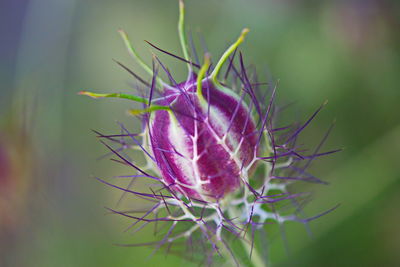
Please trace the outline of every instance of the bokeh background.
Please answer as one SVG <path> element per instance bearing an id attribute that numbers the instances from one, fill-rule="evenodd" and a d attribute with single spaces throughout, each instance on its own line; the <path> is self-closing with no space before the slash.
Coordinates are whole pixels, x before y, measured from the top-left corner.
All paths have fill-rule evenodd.
<path id="1" fill-rule="evenodd" d="M 130 222 L 113 215 L 106 215 L 104 206 L 115 206 L 120 194 L 94 180 L 93 175 L 105 178 L 121 173 L 121 167 L 107 159 L 97 160 L 107 151 L 98 141 L 91 129 L 113 134 L 119 131 L 117 121 L 125 122 L 131 130 L 138 129 L 137 122 L 124 112 L 131 105 L 123 101 L 95 101 L 76 95 L 81 88 L 102 91 L 129 91 L 132 78 L 111 60 L 118 59 L 139 73 L 140 69 L 128 56 L 116 31 L 122 27 L 129 33 L 135 46 L 147 62 L 151 62 L 150 47 L 142 40 L 148 40 L 169 51 L 180 54 L 176 28 L 178 1 L 144 0 L 0 0 L 0 266 L 186 266 L 190 264 L 173 255 L 166 256 L 162 252 L 150 257 L 151 248 L 121 248 L 112 244 L 146 240 L 152 233 L 146 230 L 134 235 L 123 232 Z M 187 28 L 192 32 L 198 46 L 202 35 L 213 57 L 217 58 L 245 26 L 252 30 L 242 48 L 247 63 L 257 66 L 260 78 L 279 80 L 278 103 L 295 103 L 286 114 L 293 119 L 304 120 L 326 99 L 330 101 L 302 137 L 303 142 L 314 145 L 335 119 L 337 123 L 324 150 L 345 147 L 343 152 L 314 162 L 313 173 L 330 182 L 329 186 L 305 186 L 316 195 L 304 211 L 311 216 L 341 203 L 337 210 L 311 223 L 312 236 L 308 236 L 303 226 L 293 223 L 286 223 L 288 250 L 284 245 L 280 233 L 272 231 L 269 238 L 272 266 L 400 266 L 400 161 L 400 2 L 385 0 L 345 0 L 341 1 L 271 0 L 187 0 Z M 179 80 L 185 78 L 185 65 L 159 54 Z"/>

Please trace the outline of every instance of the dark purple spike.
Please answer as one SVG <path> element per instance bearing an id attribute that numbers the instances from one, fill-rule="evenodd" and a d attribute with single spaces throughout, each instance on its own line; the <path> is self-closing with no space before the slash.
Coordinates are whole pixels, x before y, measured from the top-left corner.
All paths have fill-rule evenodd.
<path id="1" fill-rule="evenodd" d="M 156 224 L 158 227 L 156 232 L 154 232 L 154 236 L 158 235 L 162 231 L 170 224 L 164 223 L 161 222 L 163 221 L 155 221 L 154 224 Z M 157 213 L 155 217 L 157 219 L 159 218 L 158 213 Z M 173 216 L 177 214 L 176 213 L 174 214 L 173 215 Z M 160 225 L 160 226 L 157 225 L 161 224 Z"/>
<path id="2" fill-rule="evenodd" d="M 233 69 L 234 76 L 235 78 L 239 78 L 240 81 L 242 85 L 245 84 L 244 78 L 242 76 L 237 69 L 233 63 L 231 66 L 232 71 Z"/>
<path id="3" fill-rule="evenodd" d="M 342 151 L 344 149 L 338 149 L 334 150 L 321 153 L 314 154 L 310 155 L 302 156 L 302 159 L 315 159 L 315 158 L 328 155 Z"/>
<path id="4" fill-rule="evenodd" d="M 147 176 L 148 175 L 120 175 L 118 176 L 113 176 L 113 178 L 139 178 L 141 177 L 152 178 Z"/>
<path id="5" fill-rule="evenodd" d="M 131 140 L 132 139 L 134 143 L 138 145 L 147 156 L 154 162 L 156 162 L 154 158 L 141 144 L 134 136 L 130 136 Z M 128 135 L 129 133 L 129 132 L 124 126 L 122 123 L 118 123 L 123 131 L 125 131 Z"/>
<path id="6" fill-rule="evenodd" d="M 255 236 L 255 230 L 256 230 L 254 225 L 253 224 L 252 222 L 251 233 L 251 246 L 249 258 L 251 259 L 254 246 Z"/>
<path id="7" fill-rule="evenodd" d="M 135 195 L 144 197 L 152 199 L 160 199 L 160 197 L 158 194 L 157 196 L 150 194 L 138 192 L 123 188 L 113 184 L 107 182 L 101 179 L 96 177 L 96 179 L 102 183 L 107 185 L 125 192 L 131 193 Z"/>
<path id="8" fill-rule="evenodd" d="M 292 125 L 288 125 L 290 126 L 286 126 L 277 128 L 271 129 L 271 132 L 275 132 L 282 131 L 292 128 Z"/>
<path id="9" fill-rule="evenodd" d="M 299 203 L 297 199 L 291 199 L 291 201 L 293 205 L 296 209 L 295 214 L 300 217 L 305 217 L 305 213 L 301 205 L 301 203 Z M 310 226 L 308 222 L 304 222 L 303 224 L 309 237 L 313 238 L 312 237 L 312 232 Z M 298 214 L 300 215 L 297 215 Z"/>
<path id="10" fill-rule="evenodd" d="M 293 155 L 297 156 L 301 159 L 305 159 L 303 157 L 293 150 L 290 150 L 290 151 L 276 155 L 265 157 L 259 157 L 259 159 L 265 160 L 272 159 L 276 159 L 284 157 L 292 156 Z"/>
<path id="11" fill-rule="evenodd" d="M 124 191 L 123 192 L 121 196 L 117 202 L 116 206 L 118 207 L 127 193 L 128 192 Z M 126 189 L 128 189 L 132 188 L 133 185 L 136 179 L 137 178 L 132 178 L 128 185 Z"/>
<path id="12" fill-rule="evenodd" d="M 314 179 L 310 177 L 300 177 L 282 176 L 271 176 L 271 179 L 286 180 L 296 180 L 308 182 L 321 184 L 325 184 L 327 183 L 318 179 Z"/>
<path id="13" fill-rule="evenodd" d="M 182 61 L 191 65 L 197 68 L 200 68 L 200 65 L 197 64 L 190 61 L 188 61 L 181 57 L 171 53 L 158 47 L 146 40 L 144 41 L 149 44 L 151 46 L 157 50 L 170 56 Z"/>
<path id="14" fill-rule="evenodd" d="M 294 156 L 298 157 L 299 160 L 304 160 L 304 157 L 297 152 L 296 151 L 292 151 L 293 155 L 296 155 Z"/>
<path id="15" fill-rule="evenodd" d="M 150 257 L 156 253 L 160 248 L 162 246 L 169 241 L 168 240 L 168 239 L 171 235 L 176 226 L 176 223 L 173 223 L 168 231 L 164 237 L 159 243 L 153 251 L 149 256 Z"/>
<path id="16" fill-rule="evenodd" d="M 125 146 L 125 144 L 121 147 L 123 148 L 120 152 L 123 157 L 129 161 L 133 161 L 132 160 L 129 155 L 128 155 L 126 151 L 131 147 L 127 144 Z"/>
<path id="17" fill-rule="evenodd" d="M 200 220 L 203 220 L 204 213 L 206 209 L 207 205 L 204 205 L 200 213 Z"/>
<path id="18" fill-rule="evenodd" d="M 289 195 L 289 194 L 288 192 L 285 192 L 281 193 L 268 195 L 262 196 L 261 195 L 260 199 L 267 198 L 279 197 Z"/>
<path id="19" fill-rule="evenodd" d="M 121 211 L 123 210 L 120 211 L 123 212 L 126 214 L 133 214 L 146 213 L 150 208 L 151 207 L 147 207 L 142 209 L 138 209 L 132 210 L 133 209 L 126 210 Z M 105 213 L 106 215 L 113 214 L 115 213 L 109 211 Z"/>
<path id="20" fill-rule="evenodd" d="M 203 117 L 198 118 L 193 116 L 194 115 L 187 114 L 189 113 L 182 112 L 177 110 L 172 107 L 171 110 L 175 115 L 178 114 L 191 119 L 195 121 L 202 122 L 204 121 Z M 180 119 L 177 121 L 180 123 L 180 127 L 181 126 L 185 129 L 186 126 L 182 123 Z M 184 131 L 188 132 L 187 129 Z"/>
<path id="21" fill-rule="evenodd" d="M 153 177 L 158 180 L 159 179 L 147 173 L 122 156 L 116 151 L 104 142 L 102 141 L 100 142 L 104 145 L 116 155 L 123 161 L 129 165 L 130 166 L 137 170 L 141 173 L 148 176 L 149 177 Z"/>
<path id="22" fill-rule="evenodd" d="M 109 157 L 115 154 L 114 152 L 110 152 L 106 153 L 101 156 L 96 158 L 96 160 L 101 160 L 105 158 Z M 128 148 L 126 147 L 128 146 L 124 145 L 116 149 L 115 150 L 115 151 L 120 152 L 121 152 L 126 149 Z"/>
<path id="23" fill-rule="evenodd" d="M 106 138 L 121 137 L 122 135 L 123 134 L 119 134 L 107 135 L 103 134 L 96 130 L 92 129 L 90 130 L 96 134 L 96 137 L 101 138 Z"/>
<path id="24" fill-rule="evenodd" d="M 258 139 L 257 144 L 258 145 L 260 144 L 262 136 L 264 132 L 264 129 L 266 125 L 268 118 L 270 114 L 271 108 L 274 102 L 277 85 L 274 88 L 269 102 L 266 113 L 262 122 Z"/>
<path id="25" fill-rule="evenodd" d="M 129 215 L 122 212 L 117 211 L 107 207 L 105 208 L 115 213 L 132 219 L 139 220 L 145 222 L 153 222 L 157 221 L 168 222 L 190 222 L 193 220 L 187 219 L 172 219 L 167 217 L 163 217 L 155 219 L 147 219 L 139 217 Z"/>
<path id="26" fill-rule="evenodd" d="M 158 148 L 154 148 L 157 150 L 168 153 L 172 153 L 177 155 L 183 158 L 185 158 L 185 156 L 184 156 L 180 153 L 174 148 L 172 149 L 174 150 L 168 150 L 160 148 L 156 147 Z"/>
<path id="27" fill-rule="evenodd" d="M 224 80 L 226 81 L 230 72 L 230 71 L 232 68 L 232 67 L 234 60 L 237 50 L 236 48 L 235 50 L 232 55 L 232 56 L 229 57 L 229 64 L 226 70 L 226 72 L 224 76 Z"/>
<path id="28" fill-rule="evenodd" d="M 219 249 L 218 248 L 214 241 L 212 239 L 215 235 L 215 231 L 203 220 L 201 220 L 199 221 L 203 223 L 200 226 L 201 231 L 202 231 L 205 238 L 211 243 L 213 250 L 214 251 L 216 252 L 220 255 Z M 209 236 L 209 233 L 213 235 L 211 236 Z"/>
<path id="29" fill-rule="evenodd" d="M 124 145 L 126 143 L 122 141 L 115 138 L 113 137 L 121 137 L 121 135 L 113 135 L 109 136 L 107 135 L 103 135 L 99 132 L 95 130 L 91 130 L 98 135 L 97 136 L 97 137 L 102 138 L 104 138 L 110 141 Z"/>
<path id="30" fill-rule="evenodd" d="M 130 165 L 123 161 L 117 159 L 111 158 L 110 160 L 119 164 L 121 164 L 125 166 L 130 166 Z M 110 153 L 112 153 L 111 151 Z M 114 155 L 113 153 L 112 155 Z"/>
<path id="31" fill-rule="evenodd" d="M 259 197 L 259 194 L 248 182 L 244 181 L 244 182 L 249 189 L 253 194 L 255 197 Z"/>
<path id="32" fill-rule="evenodd" d="M 245 89 L 247 89 L 250 96 L 255 105 L 255 107 L 259 117 L 260 120 L 262 116 L 260 105 L 255 95 L 252 87 L 247 75 L 243 60 L 242 54 L 240 51 L 239 56 L 241 68 L 241 71 L 245 82 L 243 85 L 248 88 Z"/>
<path id="33" fill-rule="evenodd" d="M 317 146 L 313 153 L 314 155 L 317 154 L 322 147 L 323 145 L 326 141 L 332 130 L 335 125 L 335 120 L 330 126 L 320 142 Z M 304 170 L 306 170 L 310 165 L 314 159 L 315 158 L 310 158 L 307 162 L 302 168 Z"/>
<path id="34" fill-rule="evenodd" d="M 220 213 L 221 215 L 222 213 L 222 217 L 224 221 L 228 223 L 228 225 L 229 225 L 238 231 L 241 232 L 245 229 L 241 228 L 234 223 L 233 223 L 232 219 L 233 220 L 237 218 L 228 218 L 225 216 L 219 206 L 218 209 Z"/>
<path id="35" fill-rule="evenodd" d="M 249 107 L 249 111 L 247 115 L 246 114 L 246 119 L 244 123 L 244 125 L 241 132 L 241 134 L 243 137 L 245 133 L 249 123 L 251 120 L 251 115 L 253 108 L 253 102 L 250 102 Z M 248 136 L 244 136 L 247 138 L 248 138 Z"/>
<path id="36" fill-rule="evenodd" d="M 249 219 L 246 223 L 246 226 L 244 230 L 243 238 L 245 238 L 245 236 L 246 236 L 248 232 L 248 228 L 249 228 L 253 219 L 254 211 L 254 206 L 256 202 L 254 201 L 252 204 L 251 210 L 250 213 Z"/>
<path id="37" fill-rule="evenodd" d="M 314 179 L 312 180 L 317 180 L 324 184 L 329 184 L 328 182 L 322 181 L 322 180 L 307 172 L 302 168 L 299 168 L 295 166 L 289 166 L 288 168 L 292 170 L 294 171 L 292 172 L 296 172 L 306 177 L 307 178 Z"/>
<path id="38" fill-rule="evenodd" d="M 269 90 L 267 90 L 264 93 L 259 90 L 258 80 L 257 71 L 255 65 L 249 65 L 251 66 L 247 67 L 247 73 L 251 74 L 252 80 L 250 81 L 249 79 L 250 85 L 253 89 L 254 92 L 256 96 L 259 101 L 257 101 L 261 104 L 265 102 L 262 101 L 264 101 L 266 96 L 269 92 Z"/>
<path id="39" fill-rule="evenodd" d="M 277 160 L 276 155 L 277 157 L 277 151 L 274 135 L 269 131 L 267 131 L 267 133 L 269 137 L 270 142 L 270 146 L 272 147 L 274 158 L 272 162 L 272 167 L 270 173 L 270 174 L 274 173 L 275 167 L 275 163 Z"/>
<path id="40" fill-rule="evenodd" d="M 155 63 L 153 58 L 152 64 L 152 68 L 153 72 L 152 81 L 151 83 L 149 97 L 148 102 L 148 106 L 150 107 L 152 103 L 153 94 L 156 87 L 156 81 L 158 73 L 158 67 L 155 66 Z"/>
<path id="41" fill-rule="evenodd" d="M 143 84 L 147 86 L 148 87 L 150 87 L 150 84 L 142 79 L 142 78 L 127 67 L 118 61 L 114 59 L 113 59 L 117 64 L 128 72 L 133 76 L 139 81 Z"/>
<path id="42" fill-rule="evenodd" d="M 228 128 L 226 131 L 226 134 L 229 133 L 230 130 L 233 125 L 234 122 L 237 114 L 239 110 L 239 109 L 242 105 L 243 100 L 244 96 L 244 94 L 242 94 L 239 101 L 236 105 L 235 109 L 231 117 Z"/>
<path id="43" fill-rule="evenodd" d="M 174 87 L 174 88 L 178 89 L 181 93 L 186 93 L 183 90 L 182 91 L 178 84 L 172 76 L 172 74 L 170 72 L 165 66 L 159 59 L 157 56 L 154 56 L 157 61 L 160 65 L 168 77 L 170 81 Z"/>
<path id="44" fill-rule="evenodd" d="M 304 219 L 301 219 L 302 222 L 309 222 L 321 217 L 322 216 L 323 216 L 337 209 L 341 204 L 337 204 L 337 205 L 330 209 L 315 216 Z"/>
<path id="45" fill-rule="evenodd" d="M 163 195 L 161 191 L 160 194 L 165 207 L 169 215 L 171 215 L 171 212 L 166 201 L 165 200 L 164 196 Z"/>
<path id="46" fill-rule="evenodd" d="M 200 66 L 200 63 L 198 55 L 196 49 L 193 38 L 192 32 L 190 30 L 189 32 L 189 42 L 191 47 L 192 53 L 196 63 L 197 63 L 198 66 Z"/>
<path id="47" fill-rule="evenodd" d="M 160 206 L 160 203 L 158 203 L 155 205 L 150 209 L 138 220 L 132 224 L 127 228 L 123 231 L 125 232 L 129 231 L 131 229 L 138 223 L 144 219 L 156 209 Z"/>
<path id="48" fill-rule="evenodd" d="M 209 50 L 207 46 L 207 44 L 205 40 L 204 35 L 200 32 L 198 32 L 198 34 L 200 41 L 201 46 L 203 50 L 203 54 L 205 54 L 209 52 Z"/>
<path id="49" fill-rule="evenodd" d="M 286 144 L 287 144 L 295 139 L 301 131 L 312 121 L 319 112 L 327 103 L 328 102 L 325 102 L 317 109 L 307 121 L 299 128 L 286 140 Z"/>
<path id="50" fill-rule="evenodd" d="M 257 203 L 262 203 L 267 204 L 274 203 L 285 200 L 293 199 L 304 195 L 309 194 L 304 192 L 302 193 L 290 194 L 289 195 L 284 197 L 278 198 L 267 200 L 257 200 Z"/>
<path id="51" fill-rule="evenodd" d="M 135 134 L 129 133 L 131 134 L 123 134 L 107 135 L 99 135 L 96 137 L 101 138 L 105 138 L 107 139 L 115 137 L 125 137 L 138 136 L 141 134 Z"/>
<path id="52" fill-rule="evenodd" d="M 224 225 L 226 224 L 222 223 L 221 227 L 227 230 L 227 231 L 235 236 L 235 239 L 237 239 L 241 238 L 241 236 L 240 232 L 236 232 L 235 230 L 230 227 L 228 226 L 230 225 Z"/>

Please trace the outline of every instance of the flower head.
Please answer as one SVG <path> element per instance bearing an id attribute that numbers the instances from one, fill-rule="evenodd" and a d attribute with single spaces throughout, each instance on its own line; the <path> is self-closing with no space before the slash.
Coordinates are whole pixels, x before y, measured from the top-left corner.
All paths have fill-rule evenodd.
<path id="1" fill-rule="evenodd" d="M 255 265 L 263 266 L 264 258 L 253 249 L 254 234 L 272 220 L 282 225 L 285 221 L 297 221 L 305 224 L 321 215 L 303 219 L 297 215 L 282 215 L 276 207 L 276 202 L 293 200 L 304 197 L 304 193 L 290 193 L 287 187 L 295 181 L 323 182 L 306 171 L 313 159 L 336 151 L 320 153 L 319 150 L 326 137 L 312 154 L 306 154 L 304 149 L 296 143 L 298 136 L 317 114 L 322 106 L 305 122 L 282 127 L 276 126 L 276 116 L 281 110 L 275 104 L 276 86 L 270 86 L 265 90 L 255 74 L 246 69 L 241 53 L 236 52 L 249 30 L 245 28 L 238 38 L 213 66 L 209 54 L 205 52 L 203 65 L 191 60 L 184 28 L 184 4 L 180 1 L 179 35 L 184 58 L 172 54 L 150 44 L 153 47 L 184 62 L 188 68 L 188 79 L 178 84 L 167 68 L 154 55 L 153 68 L 148 67 L 136 52 L 124 31 L 119 31 L 130 55 L 152 76 L 151 82 L 145 81 L 121 63 L 116 62 L 149 88 L 147 97 L 120 93 L 102 94 L 83 91 L 79 93 L 95 98 L 114 97 L 127 99 L 142 103 L 143 108 L 130 110 L 130 114 L 141 117 L 143 124 L 143 132 L 133 135 L 122 125 L 123 135 L 105 135 L 98 133 L 99 137 L 121 145 L 117 148 L 104 143 L 119 159 L 124 164 L 131 166 L 136 174 L 129 176 L 135 179 L 144 178 L 150 181 L 149 192 L 139 192 L 130 188 L 124 188 L 100 179 L 105 184 L 150 201 L 154 205 L 142 216 L 134 216 L 126 212 L 109 209 L 115 213 L 122 215 L 145 225 L 164 221 L 170 226 L 159 242 L 144 243 L 159 248 L 179 240 L 185 240 L 192 245 L 194 237 L 201 241 L 209 259 L 222 253 L 237 263 L 236 254 L 226 242 L 232 237 L 238 237 Z M 148 160 L 147 166 L 139 166 L 120 151 L 131 147 L 131 143 L 141 149 Z M 158 74 L 158 66 L 163 69 L 171 83 L 166 83 Z M 181 230 L 180 223 L 192 225 Z M 221 78 L 221 70 L 226 66 L 225 75 Z M 235 57 L 239 54 L 239 64 L 235 64 Z"/>
<path id="2" fill-rule="evenodd" d="M 241 178 L 243 170 L 248 168 L 257 151 L 257 136 L 253 134 L 256 128 L 250 111 L 246 104 L 234 93 L 227 93 L 217 89 L 211 81 L 207 78 L 201 81 L 201 85 L 197 85 L 196 79 L 190 79 L 178 85 L 175 90 L 166 90 L 165 99 L 160 102 L 164 105 L 171 107 L 170 111 L 163 110 L 154 112 L 149 128 L 149 138 L 155 161 L 160 171 L 163 182 L 167 184 L 177 192 L 184 193 L 188 198 L 209 201 L 215 201 L 221 199 L 227 194 L 236 191 L 241 185 Z"/>

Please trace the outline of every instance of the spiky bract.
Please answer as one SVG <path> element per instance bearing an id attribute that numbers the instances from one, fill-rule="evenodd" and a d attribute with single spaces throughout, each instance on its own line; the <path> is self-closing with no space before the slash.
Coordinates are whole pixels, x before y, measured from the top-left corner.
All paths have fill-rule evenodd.
<path id="1" fill-rule="evenodd" d="M 223 255 L 240 264 L 228 241 L 236 238 L 241 239 L 244 247 L 251 256 L 254 265 L 263 266 L 264 258 L 253 249 L 254 236 L 257 231 L 263 232 L 265 224 L 275 222 L 281 225 L 287 221 L 297 221 L 305 224 L 325 213 L 309 218 L 299 217 L 300 203 L 307 194 L 290 192 L 289 187 L 294 181 L 325 183 L 308 173 L 307 169 L 315 158 L 336 152 L 332 151 L 320 153 L 320 149 L 331 129 L 327 133 L 314 151 L 308 154 L 306 149 L 297 143 L 298 136 L 320 111 L 322 106 L 304 123 L 294 123 L 285 127 L 277 126 L 276 118 L 283 108 L 275 105 L 276 85 L 259 83 L 255 71 L 246 67 L 241 53 L 237 53 L 237 49 L 247 33 L 246 28 L 235 43 L 229 47 L 213 68 L 207 52 L 203 65 L 190 59 L 183 24 L 184 8 L 181 0 L 179 29 L 184 58 L 169 53 L 152 44 L 151 46 L 186 63 L 189 71 L 187 80 L 178 84 L 168 70 L 155 55 L 152 69 L 145 65 L 130 43 L 126 32 L 120 31 L 129 52 L 152 76 L 151 82 L 145 81 L 122 64 L 117 62 L 148 88 L 148 93 L 143 97 L 121 94 L 100 94 L 85 92 L 80 93 L 97 98 L 106 97 L 119 97 L 142 103 L 144 107 L 130 112 L 142 119 L 143 131 L 133 135 L 121 124 L 123 135 L 105 135 L 98 133 L 100 137 L 120 146 L 105 144 L 123 164 L 130 166 L 135 173 L 129 176 L 133 179 L 148 179 L 148 192 L 140 192 L 131 188 L 124 188 L 100 179 L 102 183 L 149 201 L 151 207 L 139 217 L 134 213 L 109 209 L 114 213 L 119 214 L 134 220 L 133 226 L 140 228 L 153 223 L 158 230 L 158 222 L 164 222 L 166 227 L 162 237 L 159 241 L 133 245 L 150 245 L 156 248 L 165 247 L 170 251 L 172 244 L 187 242 L 186 250 L 197 251 L 193 247 L 200 247 L 209 262 L 217 255 Z M 133 146 L 143 151 L 148 163 L 145 167 L 139 166 L 124 153 Z M 295 208 L 295 213 L 289 213 L 287 206 L 280 210 L 278 202 L 290 202 Z M 171 83 L 164 82 L 158 74 L 159 66 L 163 69 Z M 224 62 L 228 62 L 225 74 L 220 75 Z M 194 46 L 191 53 L 197 58 Z M 238 54 L 238 64 L 234 56 Z M 155 230 L 159 234 L 164 231 Z"/>

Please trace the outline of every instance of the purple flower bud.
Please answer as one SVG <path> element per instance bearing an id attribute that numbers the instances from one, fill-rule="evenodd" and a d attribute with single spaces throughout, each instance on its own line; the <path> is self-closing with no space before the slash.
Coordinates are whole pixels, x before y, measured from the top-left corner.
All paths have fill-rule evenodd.
<path id="1" fill-rule="evenodd" d="M 235 191 L 241 184 L 241 170 L 249 165 L 257 150 L 257 139 L 254 133 L 255 125 L 248 108 L 244 101 L 233 92 L 227 93 L 217 89 L 208 79 L 201 85 L 204 93 L 204 99 L 200 99 L 196 93 L 196 79 L 191 79 L 178 85 L 178 90 L 168 90 L 161 104 L 170 106 L 173 111 L 156 111 L 152 120 L 150 128 L 150 141 L 153 153 L 164 182 L 174 189 L 190 198 L 205 200 L 217 200 L 223 197 L 228 193 Z"/>
<path id="2" fill-rule="evenodd" d="M 308 218 L 298 216 L 302 198 L 307 194 L 303 192 L 291 192 L 291 184 L 295 181 L 325 183 L 307 171 L 313 159 L 339 151 L 318 152 L 332 129 L 332 126 L 312 153 L 297 142 L 299 136 L 321 110 L 323 105 L 305 122 L 286 125 L 276 125 L 276 114 L 283 110 L 275 104 L 276 87 L 268 86 L 268 92 L 261 92 L 263 83 L 257 82 L 257 75 L 250 75 L 243 62 L 242 54 L 239 53 L 239 67 L 235 61 L 235 52 L 249 30 L 244 29 L 239 37 L 212 67 L 208 53 L 205 54 L 203 65 L 193 63 L 190 57 L 184 29 L 184 6 L 181 0 L 178 30 L 184 58 L 174 55 L 149 43 L 154 48 L 184 62 L 188 68 L 189 77 L 185 82 L 177 84 L 168 69 L 154 55 L 153 68 L 147 66 L 133 48 L 125 32 L 120 32 L 130 55 L 153 77 L 150 83 L 138 76 L 121 63 L 116 62 L 150 90 L 139 93 L 148 97 L 119 93 L 102 94 L 83 91 L 79 93 L 95 98 L 114 97 L 127 99 L 142 103 L 143 109 L 129 111 L 134 115 L 141 115 L 143 129 L 141 133 L 131 133 L 121 124 L 123 134 L 105 135 L 98 133 L 100 137 L 120 146 L 116 148 L 104 143 L 120 160 L 125 165 L 131 166 L 134 174 L 122 177 L 150 179 L 149 190 L 142 193 L 131 187 L 126 188 L 98 179 L 104 184 L 150 201 L 153 206 L 141 217 L 109 208 L 110 211 L 136 221 L 130 228 L 140 222 L 146 224 L 164 222 L 170 227 L 159 241 L 133 245 L 155 245 L 157 249 L 166 245 L 168 250 L 174 241 L 185 239 L 189 247 L 198 242 L 209 260 L 220 253 L 220 247 L 227 252 L 230 263 L 240 266 L 229 244 L 230 237 L 240 239 L 254 266 L 265 266 L 265 259 L 253 247 L 256 233 L 262 234 L 265 225 L 272 220 L 282 225 L 287 221 L 297 221 L 305 224 L 333 210 Z M 148 164 L 141 166 L 121 152 L 131 149 L 131 144 L 142 150 Z M 282 214 L 276 204 L 280 201 L 293 203 L 293 215 L 289 215 L 287 207 Z M 230 61 L 222 84 L 218 79 L 220 71 L 230 57 Z M 171 83 L 166 83 L 158 74 L 157 66 L 161 66 Z M 189 223 L 189 227 L 183 230 L 176 226 L 181 222 Z"/>

